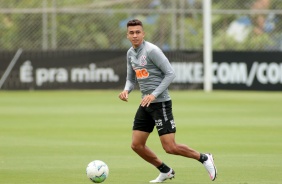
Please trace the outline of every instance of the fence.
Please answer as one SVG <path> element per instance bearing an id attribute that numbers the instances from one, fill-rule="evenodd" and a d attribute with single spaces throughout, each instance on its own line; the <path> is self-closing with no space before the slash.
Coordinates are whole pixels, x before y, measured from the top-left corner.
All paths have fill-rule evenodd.
<path id="1" fill-rule="evenodd" d="M 202 0 L 77 0 L 73 1 L 67 0 L 24 0 L 20 1 L 16 0 L 0 0 L 0 50 L 16 50 L 20 48 L 27 50 L 98 50 L 105 49 L 109 50 L 126 49 L 131 45 L 126 38 L 126 25 L 127 21 L 133 18 L 137 18 L 143 21 L 146 34 L 146 40 L 154 42 L 164 50 L 202 50 L 203 42 Z M 243 51 L 241 50 L 277 51 L 282 50 L 282 25 L 281 21 L 282 9 L 282 1 L 276 0 L 212 0 L 212 14 L 213 38 L 212 42 L 213 50 L 223 51 L 228 50 Z"/>

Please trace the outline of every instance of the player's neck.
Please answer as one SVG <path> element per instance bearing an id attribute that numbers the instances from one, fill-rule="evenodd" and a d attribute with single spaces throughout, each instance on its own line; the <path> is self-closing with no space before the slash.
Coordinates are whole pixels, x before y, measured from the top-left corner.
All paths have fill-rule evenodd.
<path id="1" fill-rule="evenodd" d="M 132 45 L 132 46 L 135 50 L 142 46 L 143 42 L 144 44 L 144 39 L 139 45 Z"/>

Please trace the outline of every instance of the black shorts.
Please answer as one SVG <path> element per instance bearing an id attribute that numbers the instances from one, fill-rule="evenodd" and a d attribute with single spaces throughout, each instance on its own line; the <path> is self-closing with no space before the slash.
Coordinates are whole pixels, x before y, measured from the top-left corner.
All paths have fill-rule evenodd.
<path id="1" fill-rule="evenodd" d="M 138 130 L 150 133 L 153 131 L 155 125 L 159 135 L 160 136 L 165 134 L 174 133 L 176 132 L 176 126 L 174 122 L 172 111 L 172 104 L 171 100 L 169 101 L 156 103 L 152 103 L 147 107 L 143 107 L 140 105 L 137 111 L 134 119 L 133 130 Z"/>

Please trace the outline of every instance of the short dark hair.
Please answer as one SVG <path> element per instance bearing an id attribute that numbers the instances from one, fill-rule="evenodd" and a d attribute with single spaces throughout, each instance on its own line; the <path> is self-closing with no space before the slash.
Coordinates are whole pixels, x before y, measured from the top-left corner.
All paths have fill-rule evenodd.
<path id="1" fill-rule="evenodd" d="M 143 25 L 141 21 L 137 19 L 135 19 L 128 21 L 127 26 L 127 27 L 132 26 L 138 26 L 138 25 L 142 27 L 143 27 Z"/>

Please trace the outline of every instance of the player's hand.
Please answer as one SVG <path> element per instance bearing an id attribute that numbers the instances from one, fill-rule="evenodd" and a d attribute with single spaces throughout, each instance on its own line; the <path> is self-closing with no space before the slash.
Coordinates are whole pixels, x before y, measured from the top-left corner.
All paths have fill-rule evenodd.
<path id="1" fill-rule="evenodd" d="M 119 94 L 119 98 L 124 101 L 128 102 L 128 92 L 129 91 L 125 90 L 123 91 Z"/>
<path id="2" fill-rule="evenodd" d="M 153 95 L 152 94 L 148 95 L 144 96 L 144 97 L 141 102 L 141 106 L 144 107 L 146 106 L 147 108 L 149 106 L 151 102 L 155 100 L 156 97 Z"/>

